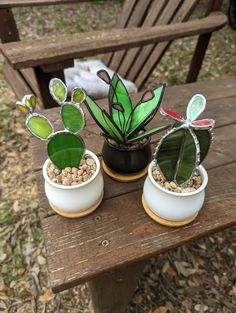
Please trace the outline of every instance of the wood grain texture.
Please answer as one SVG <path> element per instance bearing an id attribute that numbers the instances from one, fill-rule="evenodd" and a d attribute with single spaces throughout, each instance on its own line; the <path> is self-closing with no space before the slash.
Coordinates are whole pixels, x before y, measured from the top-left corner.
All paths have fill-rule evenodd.
<path id="1" fill-rule="evenodd" d="M 54 292 L 58 292 L 89 280 L 107 271 L 117 268 L 124 267 L 132 263 L 158 254 L 186 243 L 191 240 L 204 236 L 236 224 L 236 176 L 231 174 L 236 172 L 236 163 L 215 169 L 209 171 L 209 183 L 207 191 L 205 204 L 196 220 L 190 225 L 177 229 L 168 228 L 157 224 L 146 215 L 141 205 L 141 191 L 131 193 L 105 201 L 97 211 L 83 219 L 77 220 L 70 220 L 57 216 L 48 217 L 42 221 L 43 230 L 46 244 L 51 285 Z"/>
<path id="2" fill-rule="evenodd" d="M 12 7 L 10 8 L 18 7 L 37 6 L 47 5 L 64 4 L 80 2 L 86 2 L 86 0 L 1 0 L 0 4 L 0 8 L 7 8 Z"/>
<path id="3" fill-rule="evenodd" d="M 226 16 L 219 11 L 199 20 L 195 20 L 183 23 L 174 24 L 155 27 L 120 29 L 97 31 L 71 35 L 63 35 L 59 41 L 57 37 L 50 37 L 34 40 L 28 40 L 17 42 L 2 44 L 0 46 L 1 51 L 15 69 L 39 66 L 44 64 L 55 63 L 68 59 L 73 59 L 79 57 L 90 56 L 106 52 L 120 50 L 127 47 L 135 47 L 145 45 L 152 43 L 162 42 L 193 35 L 207 33 L 220 28 L 227 22 Z M 45 50 L 45 45 L 48 48 Z"/>

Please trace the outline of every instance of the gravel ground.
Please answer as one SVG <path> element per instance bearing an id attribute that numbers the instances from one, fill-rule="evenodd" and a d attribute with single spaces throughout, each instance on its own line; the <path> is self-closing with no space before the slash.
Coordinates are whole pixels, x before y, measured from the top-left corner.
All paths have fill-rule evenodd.
<path id="1" fill-rule="evenodd" d="M 2 59 L 0 59 L 0 144 L 1 166 L 0 191 L 0 263 L 1 267 L 0 286 L 0 311 L 5 313 L 52 312 L 67 313 L 92 312 L 86 284 L 56 295 L 51 293 L 47 276 L 47 269 L 40 223 L 41 210 L 38 203 L 35 178 L 32 172 L 32 165 L 29 147 L 29 136 L 24 127 L 23 117 L 14 109 L 15 97 L 2 76 Z M 187 313 L 202 313 L 206 312 L 223 313 L 231 313 L 236 312 L 236 228 L 231 228 L 208 238 L 202 239 L 151 259 L 148 263 L 133 298 L 128 312 L 147 313 L 174 313 L 178 312 Z M 121 2 L 117 1 L 109 2 L 94 1 L 88 4 L 78 4 L 46 8 L 22 9 L 16 9 L 17 23 L 20 29 L 21 37 L 34 38 L 46 34 L 78 32 L 112 26 L 121 8 Z M 203 65 L 199 80 L 206 80 L 223 76 L 236 74 L 235 50 L 236 40 L 236 33 L 227 26 L 222 30 L 214 34 Z M 154 86 L 160 81 L 165 81 L 169 84 L 183 83 L 186 76 L 190 57 L 197 38 L 192 38 L 175 42 L 149 80 L 147 86 Z M 197 13 L 200 14 L 204 0 Z M 225 11 L 227 7 L 227 0 L 224 5 Z"/>

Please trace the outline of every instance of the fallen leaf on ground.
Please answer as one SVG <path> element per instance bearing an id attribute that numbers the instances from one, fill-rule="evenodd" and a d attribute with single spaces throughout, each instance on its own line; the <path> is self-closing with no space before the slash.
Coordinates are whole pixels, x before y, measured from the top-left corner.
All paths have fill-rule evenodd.
<path id="1" fill-rule="evenodd" d="M 49 290 L 47 290 L 44 294 L 39 297 L 39 301 L 42 302 L 48 302 L 52 300 L 55 296 L 55 294 L 54 294 Z"/>

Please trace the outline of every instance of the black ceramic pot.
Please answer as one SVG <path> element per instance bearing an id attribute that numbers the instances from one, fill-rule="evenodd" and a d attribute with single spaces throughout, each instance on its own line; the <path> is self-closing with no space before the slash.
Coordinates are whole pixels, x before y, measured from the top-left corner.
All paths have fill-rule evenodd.
<path id="1" fill-rule="evenodd" d="M 129 150 L 113 146 L 105 138 L 103 148 L 103 159 L 106 165 L 112 170 L 119 173 L 124 173 L 128 174 L 138 172 L 142 170 L 147 167 L 151 160 L 151 154 L 150 137 L 144 145 L 139 148 Z"/>

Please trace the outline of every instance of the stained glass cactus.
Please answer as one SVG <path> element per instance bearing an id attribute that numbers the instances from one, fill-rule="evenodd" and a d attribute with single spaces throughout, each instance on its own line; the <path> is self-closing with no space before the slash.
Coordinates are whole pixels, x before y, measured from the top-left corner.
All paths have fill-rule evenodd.
<path id="1" fill-rule="evenodd" d="M 212 138 L 211 131 L 215 124 L 215 120 L 211 119 L 195 120 L 203 111 L 206 105 L 206 101 L 205 97 L 197 93 L 190 101 L 187 108 L 187 119 L 185 119 L 178 114 L 166 109 L 161 109 L 160 112 L 165 116 L 175 122 L 172 129 L 171 129 L 163 136 L 158 145 L 155 154 L 155 158 L 157 165 L 166 179 L 169 181 L 174 181 L 179 185 L 187 183 L 193 175 L 198 165 L 202 163 L 208 153 Z"/>
<path id="2" fill-rule="evenodd" d="M 16 103 L 19 110 L 27 113 L 26 124 L 27 129 L 35 136 L 40 139 L 48 141 L 47 150 L 48 155 L 52 162 L 61 170 L 67 167 L 79 167 L 80 163 L 85 151 L 85 145 L 83 139 L 77 134 L 85 125 L 85 117 L 80 105 L 85 100 L 85 93 L 80 88 L 75 88 L 72 93 L 70 102 L 66 101 L 68 93 L 66 85 L 59 79 L 55 78 L 50 81 L 49 88 L 51 94 L 53 98 L 61 107 L 60 114 L 61 112 L 61 118 L 65 129 L 61 131 L 55 132 L 51 123 L 45 116 L 34 112 L 36 105 L 36 99 L 34 95 L 25 95 L 22 100 Z"/>
<path id="3" fill-rule="evenodd" d="M 164 84 L 153 90 L 145 92 L 140 101 L 133 107 L 127 90 L 122 81 L 115 72 L 112 79 L 105 70 L 100 70 L 97 74 L 105 83 L 109 85 L 108 99 L 109 109 L 109 114 L 97 104 L 92 98 L 87 95 L 85 99 L 85 103 L 90 113 L 98 125 L 102 130 L 105 137 L 109 139 L 112 139 L 123 146 L 128 148 L 133 142 L 137 142 L 167 128 L 169 126 L 164 126 L 156 127 L 150 130 L 145 129 L 146 125 L 152 120 L 158 110 L 164 93 L 165 88 Z"/>

